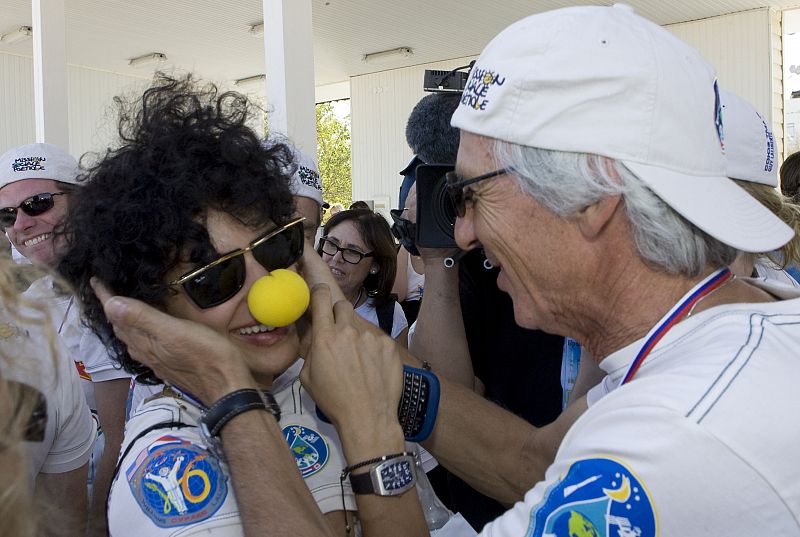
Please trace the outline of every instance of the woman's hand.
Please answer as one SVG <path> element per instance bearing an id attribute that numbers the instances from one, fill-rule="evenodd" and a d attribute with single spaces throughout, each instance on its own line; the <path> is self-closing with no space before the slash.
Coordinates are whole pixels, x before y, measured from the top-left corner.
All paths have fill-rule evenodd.
<path id="1" fill-rule="evenodd" d="M 234 390 L 257 387 L 238 349 L 226 338 L 204 325 L 173 317 L 134 299 L 113 295 L 100 280 L 93 278 L 91 284 L 118 338 L 126 344 L 131 357 L 152 369 L 159 378 L 177 387 L 183 387 L 189 393 L 208 405 Z"/>

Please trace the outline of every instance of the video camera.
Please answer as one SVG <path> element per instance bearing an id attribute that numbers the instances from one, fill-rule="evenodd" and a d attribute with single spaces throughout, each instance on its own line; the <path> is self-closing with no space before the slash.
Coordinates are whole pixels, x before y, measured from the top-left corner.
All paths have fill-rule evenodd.
<path id="1" fill-rule="evenodd" d="M 446 190 L 445 174 L 454 169 L 453 165 L 429 163 L 420 165 L 416 168 L 417 208 L 416 242 L 417 246 L 429 248 L 457 248 L 454 236 L 454 228 L 457 215 L 455 208 Z M 450 71 L 425 70 L 423 87 L 426 92 L 453 93 L 461 94 L 466 87 L 470 71 L 475 61 Z"/>

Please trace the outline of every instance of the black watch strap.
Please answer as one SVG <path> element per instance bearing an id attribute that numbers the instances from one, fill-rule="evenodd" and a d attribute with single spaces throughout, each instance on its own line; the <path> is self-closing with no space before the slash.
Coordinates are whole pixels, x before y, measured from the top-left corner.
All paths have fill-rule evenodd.
<path id="1" fill-rule="evenodd" d="M 276 420 L 280 420 L 280 408 L 271 392 L 266 390 L 248 389 L 242 389 L 229 393 L 221 398 L 204 411 L 200 421 L 206 426 L 210 437 L 218 437 L 224 425 L 236 416 L 250 410 L 266 410 L 275 416 Z"/>
<path id="2" fill-rule="evenodd" d="M 373 494 L 376 492 L 372 482 L 372 471 L 355 475 L 350 473 L 349 479 L 353 493 L 356 494 Z"/>

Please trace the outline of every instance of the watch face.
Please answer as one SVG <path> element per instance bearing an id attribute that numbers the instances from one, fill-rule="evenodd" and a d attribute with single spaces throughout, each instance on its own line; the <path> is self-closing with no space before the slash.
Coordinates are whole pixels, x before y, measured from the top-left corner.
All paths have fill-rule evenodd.
<path id="1" fill-rule="evenodd" d="M 381 465 L 380 472 L 381 481 L 384 489 L 388 492 L 395 491 L 406 488 L 411 484 L 413 484 L 415 476 L 412 467 L 412 463 L 405 461 L 391 462 L 385 463 Z"/>

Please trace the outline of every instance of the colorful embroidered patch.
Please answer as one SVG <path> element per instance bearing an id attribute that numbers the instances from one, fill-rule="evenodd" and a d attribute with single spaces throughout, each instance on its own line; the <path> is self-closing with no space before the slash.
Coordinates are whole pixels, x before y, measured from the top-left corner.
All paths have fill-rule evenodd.
<path id="1" fill-rule="evenodd" d="M 322 469 L 328 461 L 329 457 L 329 448 L 324 438 L 317 432 L 312 429 L 297 425 L 290 425 L 283 428 L 283 432 L 292 453 L 303 478 L 309 477 Z"/>
<path id="2" fill-rule="evenodd" d="M 579 460 L 571 465 L 567 474 L 563 479 L 548 490 L 542 502 L 532 510 L 530 524 L 525 536 L 538 537 L 655 537 L 658 533 L 655 510 L 645 488 L 632 471 L 619 462 L 605 458 Z"/>
<path id="3" fill-rule="evenodd" d="M 126 472 L 130 488 L 142 511 L 158 526 L 164 528 L 193 524 L 209 518 L 221 507 L 227 496 L 227 477 L 214 456 L 200 447 L 172 436 L 165 436 L 160 438 L 147 449 L 140 453 L 135 462 Z"/>

